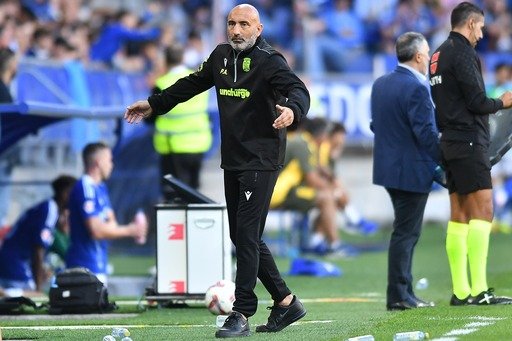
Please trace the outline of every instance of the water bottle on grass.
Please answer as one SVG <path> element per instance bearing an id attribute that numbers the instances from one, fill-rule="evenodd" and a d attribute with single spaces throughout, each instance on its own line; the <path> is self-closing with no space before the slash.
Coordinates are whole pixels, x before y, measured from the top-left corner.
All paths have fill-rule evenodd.
<path id="1" fill-rule="evenodd" d="M 346 340 L 348 341 L 375 341 L 375 339 L 373 335 L 364 335 L 360 336 L 352 337 L 348 339 Z"/>
<path id="2" fill-rule="evenodd" d="M 113 328 L 111 335 L 115 337 L 121 337 L 121 338 L 130 336 L 130 333 L 128 329 L 124 328 L 120 327 L 122 328 L 116 327 L 118 328 Z"/>
<path id="3" fill-rule="evenodd" d="M 424 340 L 429 338 L 429 334 L 425 332 L 421 331 L 409 331 L 411 332 L 406 332 L 396 333 L 393 338 L 393 341 L 409 341 Z"/>

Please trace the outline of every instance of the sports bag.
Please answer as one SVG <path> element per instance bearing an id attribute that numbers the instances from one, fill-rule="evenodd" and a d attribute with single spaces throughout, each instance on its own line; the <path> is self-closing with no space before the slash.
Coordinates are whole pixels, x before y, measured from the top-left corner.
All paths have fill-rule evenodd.
<path id="1" fill-rule="evenodd" d="M 109 302 L 108 297 L 108 290 L 104 285 L 88 268 L 79 267 L 64 270 L 56 275 L 56 283 L 50 288 L 49 295 L 49 307 L 48 312 L 51 314 L 76 314 L 99 313 L 109 312 L 117 309 L 115 302 Z"/>

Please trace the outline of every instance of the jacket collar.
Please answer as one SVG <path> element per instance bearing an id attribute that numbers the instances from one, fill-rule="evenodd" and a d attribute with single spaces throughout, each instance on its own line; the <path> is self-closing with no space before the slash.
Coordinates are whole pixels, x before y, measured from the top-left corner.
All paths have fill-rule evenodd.
<path id="1" fill-rule="evenodd" d="M 461 34 L 457 32 L 453 31 L 450 31 L 449 37 L 453 39 L 458 40 L 467 45 L 471 46 L 471 44 L 467 38 Z"/>
<path id="2" fill-rule="evenodd" d="M 424 82 L 427 80 L 427 77 L 408 65 L 407 64 L 399 63 L 397 67 L 397 71 L 401 69 L 406 70 L 410 73 L 421 82 L 423 83 Z"/>

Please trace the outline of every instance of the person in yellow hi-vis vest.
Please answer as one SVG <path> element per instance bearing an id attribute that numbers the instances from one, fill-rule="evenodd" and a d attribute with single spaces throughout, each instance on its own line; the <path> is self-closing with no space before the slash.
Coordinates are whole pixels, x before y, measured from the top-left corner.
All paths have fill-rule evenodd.
<path id="1" fill-rule="evenodd" d="M 212 133 L 207 109 L 208 105 L 208 92 L 203 92 L 189 100 L 179 104 L 166 114 L 157 116 L 155 122 L 155 129 L 153 139 L 154 148 L 160 155 L 160 165 L 161 175 L 171 174 L 194 189 L 199 189 L 199 179 L 204 153 L 208 151 L 212 143 Z M 169 71 L 155 81 L 155 94 L 174 84 L 179 79 L 193 72 L 182 63 L 184 50 L 179 46 L 175 45 L 165 49 L 164 54 L 165 65 Z M 172 200 L 172 195 L 163 190 L 165 199 Z"/>

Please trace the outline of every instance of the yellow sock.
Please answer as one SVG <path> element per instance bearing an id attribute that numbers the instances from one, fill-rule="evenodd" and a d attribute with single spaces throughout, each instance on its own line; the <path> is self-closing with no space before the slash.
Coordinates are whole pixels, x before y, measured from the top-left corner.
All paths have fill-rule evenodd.
<path id="1" fill-rule="evenodd" d="M 476 296 L 482 292 L 488 290 L 486 272 L 490 230 L 491 232 L 492 223 L 490 222 L 476 219 L 472 219 L 469 223 L 469 229 L 467 241 L 468 241 L 468 256 L 472 287 L 471 288 L 471 292 L 472 296 Z"/>
<path id="2" fill-rule="evenodd" d="M 467 224 L 451 221 L 449 221 L 447 226 L 446 247 L 450 268 L 452 278 L 453 292 L 457 298 L 462 299 L 466 298 L 471 293 L 471 289 L 469 284 L 467 268 L 467 261 L 468 249 L 467 240 L 469 228 Z"/>

